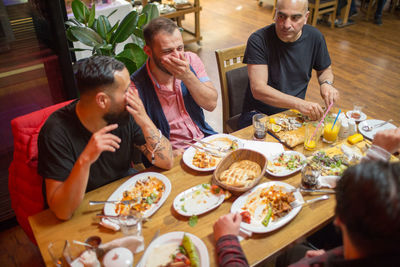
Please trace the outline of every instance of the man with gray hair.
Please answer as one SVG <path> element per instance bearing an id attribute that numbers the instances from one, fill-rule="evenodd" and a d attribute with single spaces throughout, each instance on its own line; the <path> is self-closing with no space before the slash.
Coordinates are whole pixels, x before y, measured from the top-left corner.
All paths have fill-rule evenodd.
<path id="1" fill-rule="evenodd" d="M 250 125 L 252 116 L 257 113 L 264 113 L 270 115 L 277 113 L 289 108 L 296 109 L 308 116 L 313 120 L 319 119 L 323 114 L 323 108 L 317 103 L 304 100 L 308 84 L 312 74 L 312 69 L 316 70 L 320 88 L 320 92 L 326 107 L 338 100 L 339 96 L 339 91 L 333 87 L 333 77 L 331 62 L 324 37 L 316 28 L 306 24 L 309 14 L 307 0 L 278 0 L 275 16 L 275 23 L 258 30 L 249 37 L 243 62 L 248 64 L 249 83 L 244 101 L 242 114 L 239 123 L 240 128 Z"/>

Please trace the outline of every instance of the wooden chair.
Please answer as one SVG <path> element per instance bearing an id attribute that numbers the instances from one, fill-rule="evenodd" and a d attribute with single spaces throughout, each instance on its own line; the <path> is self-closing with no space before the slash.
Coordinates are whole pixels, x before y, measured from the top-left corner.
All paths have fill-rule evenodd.
<path id="1" fill-rule="evenodd" d="M 379 1 L 373 0 L 362 0 L 361 2 L 360 9 L 364 14 L 365 12 L 365 20 L 368 21 L 372 18 L 375 12 L 377 7 L 377 2 Z"/>
<path id="2" fill-rule="evenodd" d="M 321 15 L 331 12 L 330 16 L 331 20 L 331 28 L 334 28 L 336 17 L 337 4 L 337 0 L 309 0 L 309 8 L 310 14 L 309 21 L 311 18 L 311 23 L 314 27 L 316 26 L 318 17 Z"/>
<path id="3" fill-rule="evenodd" d="M 215 52 L 218 65 L 221 89 L 223 108 L 223 133 L 230 133 L 238 129 L 237 123 L 242 110 L 243 101 L 248 83 L 247 65 L 243 63 L 243 59 L 246 46 L 244 45 L 223 49 L 217 49 Z"/>

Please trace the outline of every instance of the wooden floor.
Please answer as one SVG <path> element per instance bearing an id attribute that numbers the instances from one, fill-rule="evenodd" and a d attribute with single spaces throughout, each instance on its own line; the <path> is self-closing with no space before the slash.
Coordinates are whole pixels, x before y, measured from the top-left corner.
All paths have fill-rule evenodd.
<path id="1" fill-rule="evenodd" d="M 400 27 L 400 16 L 384 13 L 382 27 L 363 20 L 362 14 L 355 18 L 356 24 L 348 27 L 331 29 L 326 26 L 320 25 L 316 26 L 325 36 L 332 61 L 335 78 L 335 86 L 341 91 L 341 99 L 337 106 L 346 109 L 351 109 L 354 102 L 361 102 L 365 104 L 364 111 L 369 115 L 381 119 L 393 119 L 396 125 L 400 126 L 400 35 L 397 31 Z M 219 88 L 218 72 L 214 52 L 218 48 L 223 48 L 245 43 L 250 34 L 259 28 L 272 23 L 271 7 L 267 6 L 259 7 L 255 0 L 200 0 L 203 10 L 201 14 L 201 31 L 203 38 L 202 45 L 190 44 L 187 49 L 197 52 L 203 60 L 209 75 L 215 86 Z M 34 245 L 30 244 L 20 227 L 16 226 L 0 233 L 0 266 L 42 266 L 40 255 Z M 212 121 L 211 125 L 221 132 L 222 127 L 221 98 L 216 111 L 206 114 L 208 121 Z M 307 95 L 308 99 L 322 103 L 316 78 L 313 76 Z M 186 16 L 184 23 L 192 26 L 192 16 Z"/>

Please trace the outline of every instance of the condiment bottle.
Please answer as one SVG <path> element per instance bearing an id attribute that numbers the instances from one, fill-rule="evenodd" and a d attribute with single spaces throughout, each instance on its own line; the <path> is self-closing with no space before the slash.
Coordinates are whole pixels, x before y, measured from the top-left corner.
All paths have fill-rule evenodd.
<path id="1" fill-rule="evenodd" d="M 354 134 L 357 133 L 357 128 L 355 127 L 357 127 L 354 119 L 350 119 L 348 120 L 349 128 L 349 134 L 348 134 L 349 136 Z"/>
<path id="2" fill-rule="evenodd" d="M 346 118 L 342 118 L 341 121 L 341 126 L 339 132 L 339 137 L 345 139 L 343 138 L 347 138 L 349 135 L 349 126 L 348 122 Z"/>

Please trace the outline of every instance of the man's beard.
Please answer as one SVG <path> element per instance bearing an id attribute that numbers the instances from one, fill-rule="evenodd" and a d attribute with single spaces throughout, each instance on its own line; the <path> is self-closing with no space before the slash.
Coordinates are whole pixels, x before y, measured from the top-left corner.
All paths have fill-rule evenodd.
<path id="1" fill-rule="evenodd" d="M 130 119 L 130 113 L 125 109 L 124 111 L 120 112 L 109 112 L 103 115 L 104 122 L 105 121 L 106 121 L 108 125 L 113 124 L 117 124 L 120 126 L 124 125 L 128 123 Z"/>
<path id="2" fill-rule="evenodd" d="M 152 54 L 153 54 L 153 58 L 152 56 L 153 61 L 155 64 L 159 69 L 167 74 L 172 76 L 172 74 L 162 65 L 161 61 L 158 57 L 154 55 L 154 51 Z"/>

